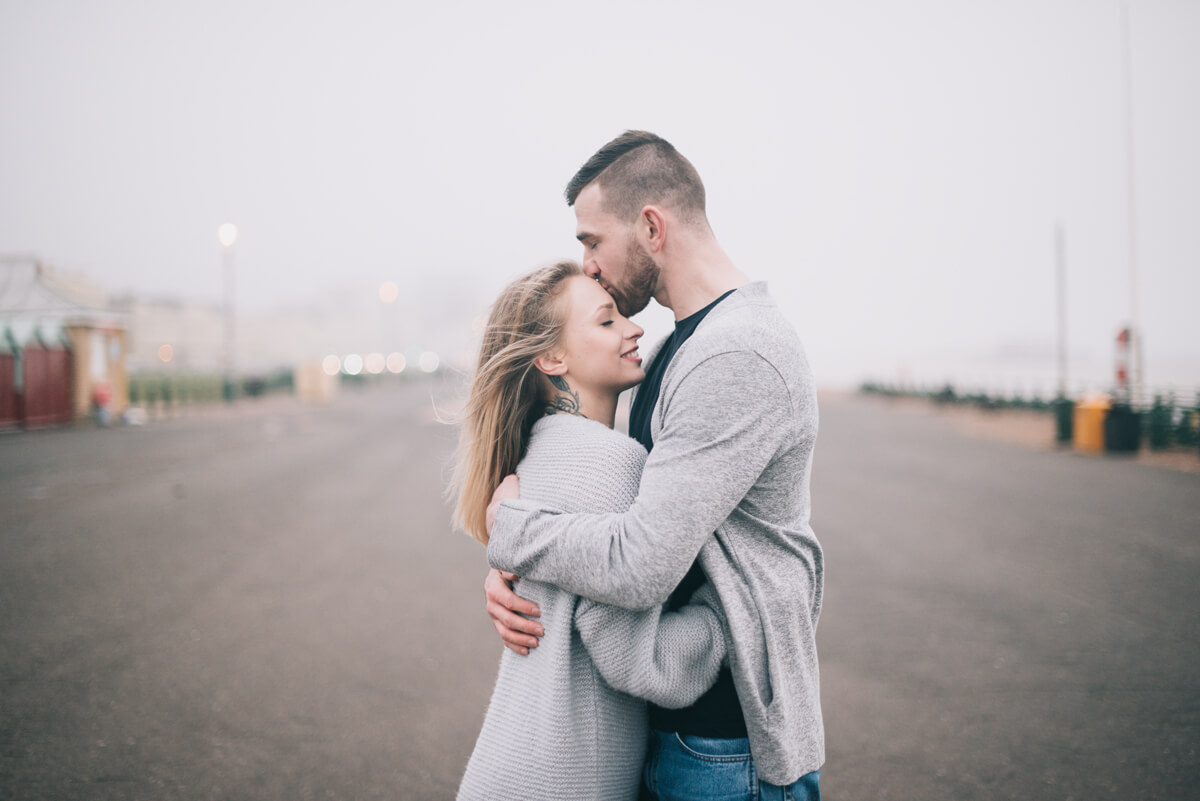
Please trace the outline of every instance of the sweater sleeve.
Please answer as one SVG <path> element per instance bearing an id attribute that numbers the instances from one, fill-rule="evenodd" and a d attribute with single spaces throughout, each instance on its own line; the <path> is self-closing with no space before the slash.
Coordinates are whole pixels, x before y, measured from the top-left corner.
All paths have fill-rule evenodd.
<path id="1" fill-rule="evenodd" d="M 606 682 L 615 689 L 667 708 L 682 708 L 694 702 L 712 686 L 725 659 L 724 617 L 718 597 L 710 584 L 706 583 L 692 596 L 690 602 L 676 611 L 664 611 L 661 605 L 638 613 L 582 598 L 576 608 L 575 624 L 593 662 Z"/>
<path id="2" fill-rule="evenodd" d="M 644 468 L 635 502 L 627 512 L 616 514 L 558 514 L 525 501 L 504 501 L 500 506 L 487 551 L 491 566 L 553 584 L 580 596 L 630 609 L 646 609 L 663 602 L 680 582 L 707 539 L 733 511 L 779 449 L 788 426 L 778 424 L 793 412 L 786 385 L 774 366 L 752 351 L 731 351 L 709 357 L 690 370 L 660 402 L 665 405 L 664 422 Z"/>

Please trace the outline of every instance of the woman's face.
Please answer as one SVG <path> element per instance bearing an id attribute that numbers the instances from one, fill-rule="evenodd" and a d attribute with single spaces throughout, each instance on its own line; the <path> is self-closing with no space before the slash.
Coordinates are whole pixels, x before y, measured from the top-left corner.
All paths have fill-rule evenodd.
<path id="1" fill-rule="evenodd" d="M 561 343 L 564 353 L 563 359 L 567 366 L 567 381 L 573 386 L 588 387 L 598 391 L 619 392 L 639 383 L 645 376 L 638 350 L 638 341 L 645 331 L 619 313 L 612 298 L 596 281 L 581 275 L 569 278 L 561 299 L 566 305 L 567 316 Z"/>

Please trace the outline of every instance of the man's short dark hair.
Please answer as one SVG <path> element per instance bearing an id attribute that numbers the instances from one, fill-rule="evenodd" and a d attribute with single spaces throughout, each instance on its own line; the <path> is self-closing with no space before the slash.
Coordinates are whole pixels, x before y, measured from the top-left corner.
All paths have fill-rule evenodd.
<path id="1" fill-rule="evenodd" d="M 620 219 L 632 222 L 647 203 L 668 206 L 685 221 L 707 225 L 704 186 L 694 166 L 668 142 L 655 134 L 646 131 L 630 130 L 607 143 L 584 164 L 567 185 L 565 195 L 569 207 L 573 206 L 579 194 L 585 187 L 594 182 L 603 190 L 603 209 Z"/>

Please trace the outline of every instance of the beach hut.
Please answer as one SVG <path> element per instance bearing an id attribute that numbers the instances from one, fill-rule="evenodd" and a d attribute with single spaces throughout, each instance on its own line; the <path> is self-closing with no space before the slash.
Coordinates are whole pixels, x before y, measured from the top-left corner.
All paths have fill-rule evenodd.
<path id="1" fill-rule="evenodd" d="M 0 427 L 36 427 L 61 424 L 89 417 L 101 405 L 112 415 L 120 414 L 128 404 L 128 384 L 126 368 L 126 315 L 107 309 L 102 293 L 79 280 L 54 272 L 30 255 L 0 255 Z"/>

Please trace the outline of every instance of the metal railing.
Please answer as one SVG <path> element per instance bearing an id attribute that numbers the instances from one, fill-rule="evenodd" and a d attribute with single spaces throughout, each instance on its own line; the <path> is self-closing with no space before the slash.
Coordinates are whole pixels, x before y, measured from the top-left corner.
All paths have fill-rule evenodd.
<path id="1" fill-rule="evenodd" d="M 1114 414 L 1136 417 L 1137 443 L 1144 443 L 1152 450 L 1200 449 L 1200 388 L 1148 388 L 1133 402 L 1128 393 L 1108 392 Z M 921 398 L 940 405 L 965 405 L 989 411 L 1008 409 L 1024 409 L 1054 414 L 1057 440 L 1068 443 L 1072 436 L 1072 419 L 1075 405 L 1098 393 L 1081 391 L 1073 396 L 1048 398 L 1038 393 L 1031 394 L 992 392 L 979 389 L 960 390 L 952 384 L 924 386 L 866 382 L 859 387 L 860 393 L 885 397 Z"/>

